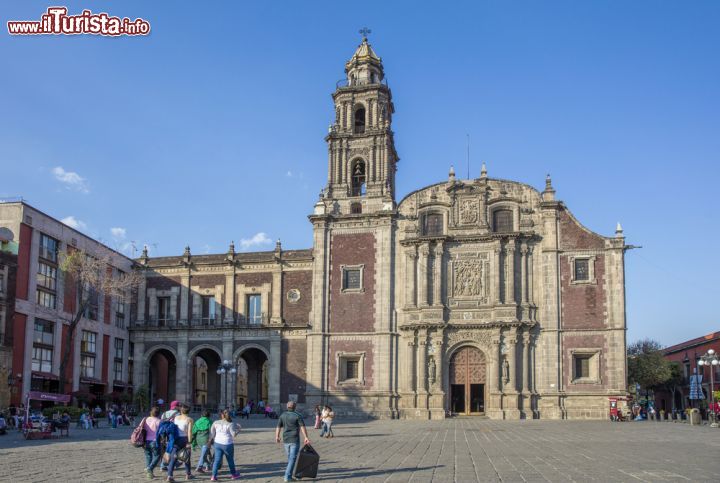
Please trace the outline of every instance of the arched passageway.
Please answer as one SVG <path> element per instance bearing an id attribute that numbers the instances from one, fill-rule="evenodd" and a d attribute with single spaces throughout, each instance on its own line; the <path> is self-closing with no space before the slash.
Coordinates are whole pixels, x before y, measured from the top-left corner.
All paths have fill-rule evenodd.
<path id="1" fill-rule="evenodd" d="M 175 383 L 176 379 L 177 362 L 174 355 L 168 349 L 159 349 L 153 353 L 149 359 L 148 370 L 148 385 L 151 404 L 156 404 L 160 398 L 167 404 L 176 397 L 176 387 Z"/>
<path id="2" fill-rule="evenodd" d="M 255 348 L 250 348 L 241 353 L 238 363 L 236 404 L 242 406 L 249 401 L 256 403 L 261 400 L 268 402 L 268 360 L 266 355 L 262 350 Z"/>
<path id="3" fill-rule="evenodd" d="M 221 361 L 219 354 L 211 349 L 205 348 L 195 353 L 192 358 L 191 391 L 192 405 L 206 407 L 215 408 L 220 405 L 221 395 L 221 385 L 220 376 L 217 372 Z"/>

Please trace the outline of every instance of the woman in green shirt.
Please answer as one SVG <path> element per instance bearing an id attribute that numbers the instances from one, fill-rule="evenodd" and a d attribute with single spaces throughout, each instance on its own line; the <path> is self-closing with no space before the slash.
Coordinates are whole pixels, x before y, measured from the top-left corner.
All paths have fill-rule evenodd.
<path id="1" fill-rule="evenodd" d="M 211 461 L 210 456 L 208 453 L 209 447 L 207 444 L 210 438 L 210 430 L 213 421 L 210 418 L 210 411 L 205 409 L 202 413 L 202 417 L 195 421 L 192 430 L 192 446 L 194 450 L 201 446 L 201 452 L 196 471 L 200 473 L 204 473 L 210 470 Z"/>

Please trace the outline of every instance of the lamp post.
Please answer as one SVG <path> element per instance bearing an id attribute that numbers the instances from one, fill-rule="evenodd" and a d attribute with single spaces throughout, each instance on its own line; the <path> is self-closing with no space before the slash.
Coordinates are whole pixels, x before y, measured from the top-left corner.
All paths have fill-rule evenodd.
<path id="1" fill-rule="evenodd" d="M 699 357 L 698 364 L 700 366 L 709 366 L 710 371 L 711 385 L 710 391 L 711 395 L 711 412 L 713 416 L 713 421 L 710 427 L 718 427 L 717 419 L 717 415 L 715 412 L 714 389 L 714 376 L 715 368 L 720 362 L 717 354 L 713 349 L 709 349 L 704 355 Z"/>
<path id="2" fill-rule="evenodd" d="M 233 363 L 228 360 L 223 360 L 220 366 L 217 370 L 217 374 L 221 375 L 225 375 L 225 407 L 229 409 L 228 399 L 229 401 L 228 392 L 228 384 L 229 376 L 236 374 L 237 370 Z"/>

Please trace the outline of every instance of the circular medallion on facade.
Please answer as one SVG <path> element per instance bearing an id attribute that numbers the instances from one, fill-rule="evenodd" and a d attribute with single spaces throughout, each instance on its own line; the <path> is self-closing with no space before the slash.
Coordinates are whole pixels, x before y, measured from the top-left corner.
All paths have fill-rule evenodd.
<path id="1" fill-rule="evenodd" d="M 295 302 L 299 301 L 301 297 L 301 292 L 297 289 L 290 289 L 287 294 L 287 298 L 289 302 Z"/>

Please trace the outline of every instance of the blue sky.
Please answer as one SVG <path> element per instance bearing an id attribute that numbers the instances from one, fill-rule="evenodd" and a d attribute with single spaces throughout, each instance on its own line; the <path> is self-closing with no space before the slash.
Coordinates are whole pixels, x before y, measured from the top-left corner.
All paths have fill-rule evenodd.
<path id="1" fill-rule="evenodd" d="M 65 2 L 72 14 L 85 8 L 150 21 L 153 33 L 149 37 L 111 38 L 84 36 L 0 37 L 0 197 L 22 196 L 35 206 L 119 248 L 148 244 L 155 255 L 180 254 L 187 243 L 194 253 L 224 252 L 231 240 L 246 250 L 271 249 L 277 237 L 286 248 L 311 247 L 311 227 L 306 218 L 326 180 L 327 150 L 323 138 L 334 115 L 330 94 L 359 41 L 358 28 L 369 25 L 371 42 L 383 60 L 396 105 L 394 127 L 399 155 L 398 195 L 446 178 L 450 164 L 465 174 L 466 132 L 471 136 L 471 176 L 477 176 L 483 159 L 491 176 L 518 180 L 543 188 L 545 173 L 551 173 L 558 196 L 588 228 L 609 236 L 620 220 L 629 242 L 644 247 L 626 254 L 629 341 L 649 335 L 667 345 L 720 329 L 717 312 L 709 302 L 717 296 L 718 182 L 720 110 L 720 1 L 538 1 L 416 2 L 348 2 Z M 8 20 L 36 20 L 52 2 L 3 2 L 2 25 Z"/>

